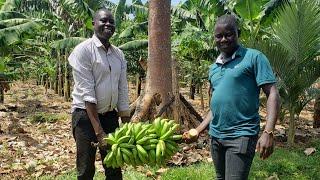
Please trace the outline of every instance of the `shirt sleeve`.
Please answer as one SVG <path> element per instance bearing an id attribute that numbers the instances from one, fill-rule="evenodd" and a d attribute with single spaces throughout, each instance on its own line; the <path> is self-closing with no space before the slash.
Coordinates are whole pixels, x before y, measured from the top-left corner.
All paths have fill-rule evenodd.
<path id="1" fill-rule="evenodd" d="M 92 64 L 91 59 L 89 55 L 89 53 L 85 48 L 81 46 L 77 46 L 70 55 L 68 59 L 70 65 L 71 65 L 72 69 L 75 86 L 75 88 L 78 88 L 82 98 L 84 102 L 89 102 L 97 104 L 97 100 L 95 94 L 95 83 L 92 71 Z"/>
<path id="2" fill-rule="evenodd" d="M 263 53 L 259 53 L 255 58 L 254 67 L 255 78 L 258 86 L 271 83 L 276 83 L 276 78 L 274 74 L 270 64 L 267 58 Z"/>
<path id="3" fill-rule="evenodd" d="M 130 116 L 129 105 L 128 89 L 127 74 L 127 61 L 125 60 L 123 52 L 121 52 L 122 59 L 121 64 L 121 72 L 119 80 L 118 91 L 118 102 L 117 107 L 119 116 L 126 117 L 126 116 Z"/>

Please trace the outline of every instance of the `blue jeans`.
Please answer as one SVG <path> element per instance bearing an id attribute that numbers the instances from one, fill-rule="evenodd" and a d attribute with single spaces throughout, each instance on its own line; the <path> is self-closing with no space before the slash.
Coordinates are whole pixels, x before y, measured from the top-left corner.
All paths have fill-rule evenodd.
<path id="1" fill-rule="evenodd" d="M 77 172 L 77 180 L 92 180 L 94 176 L 95 172 L 95 167 L 96 147 L 92 146 L 91 142 L 97 142 L 96 136 L 90 120 L 85 109 L 76 109 L 72 115 L 72 125 L 73 135 L 75 139 L 77 148 L 77 156 L 76 160 Z M 99 119 L 102 127 L 105 133 L 109 133 L 114 132 L 117 127 L 119 127 L 117 111 L 112 111 L 104 114 L 103 115 L 99 114 Z M 105 171 L 106 180 L 122 180 L 122 175 L 121 168 L 108 168 L 103 164 Z M 107 151 L 100 149 L 101 160 L 103 161 L 106 155 L 107 155 Z"/>
<path id="2" fill-rule="evenodd" d="M 251 136 L 249 137 L 245 136 L 234 139 L 230 140 L 223 140 L 212 137 L 211 146 L 211 153 L 215 168 L 216 174 L 216 179 L 221 180 L 244 180 L 248 179 L 250 169 L 255 153 L 255 149 L 258 137 L 256 136 Z"/>

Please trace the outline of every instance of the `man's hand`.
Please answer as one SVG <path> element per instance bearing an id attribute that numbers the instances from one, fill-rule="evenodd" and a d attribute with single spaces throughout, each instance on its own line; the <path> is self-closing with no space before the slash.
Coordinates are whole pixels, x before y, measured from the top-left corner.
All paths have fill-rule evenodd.
<path id="1" fill-rule="evenodd" d="M 188 131 L 183 133 L 182 138 L 184 142 L 189 143 L 195 142 L 197 141 L 199 136 L 199 132 L 195 129 L 191 129 Z"/>
<path id="2" fill-rule="evenodd" d="M 260 154 L 260 158 L 264 159 L 263 160 L 267 158 L 273 153 L 274 145 L 273 135 L 265 132 L 263 132 L 257 143 L 256 148 L 256 152 L 259 152 Z"/>
<path id="3" fill-rule="evenodd" d="M 103 139 L 107 137 L 106 133 L 103 131 L 101 132 L 100 132 L 96 134 L 98 142 L 97 146 L 101 149 L 106 150 L 107 148 L 107 142 Z"/>
<path id="4" fill-rule="evenodd" d="M 131 118 L 129 117 L 121 117 L 121 122 L 123 123 L 127 123 L 131 121 Z"/>

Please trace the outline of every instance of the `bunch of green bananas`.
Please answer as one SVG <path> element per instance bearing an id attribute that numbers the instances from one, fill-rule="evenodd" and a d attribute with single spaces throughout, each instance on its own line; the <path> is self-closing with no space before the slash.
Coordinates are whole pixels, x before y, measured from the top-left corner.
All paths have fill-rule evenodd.
<path id="1" fill-rule="evenodd" d="M 116 129 L 114 133 L 110 133 L 105 139 L 108 144 L 111 145 L 111 149 L 108 153 L 104 160 L 104 164 L 108 167 L 116 168 L 117 167 L 121 167 L 125 164 L 131 165 L 135 166 L 145 164 L 154 165 L 158 164 L 160 165 L 165 163 L 165 160 L 169 158 L 173 155 L 178 151 L 178 146 L 176 142 L 182 138 L 182 135 L 176 135 L 175 132 L 179 128 L 179 124 L 176 124 L 174 120 L 162 119 L 159 117 L 154 120 L 152 124 L 146 123 L 126 123 L 122 126 L 120 128 Z"/>

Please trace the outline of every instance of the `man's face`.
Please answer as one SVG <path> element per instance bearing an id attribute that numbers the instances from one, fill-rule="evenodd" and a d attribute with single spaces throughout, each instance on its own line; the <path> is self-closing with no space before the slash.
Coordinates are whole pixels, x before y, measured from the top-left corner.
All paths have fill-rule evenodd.
<path id="1" fill-rule="evenodd" d="M 225 53 L 229 55 L 233 54 L 236 49 L 238 45 L 238 36 L 237 29 L 231 25 L 222 23 L 223 24 L 218 24 L 215 26 L 215 30 L 214 37 L 216 44 L 220 52 L 221 52 Z"/>
<path id="2" fill-rule="evenodd" d="M 94 27 L 94 31 L 96 35 L 99 39 L 104 39 L 109 40 L 113 34 L 115 30 L 115 22 L 113 16 L 110 12 L 101 10 L 103 11 L 99 11 L 97 16 L 95 18 L 93 23 Z"/>

